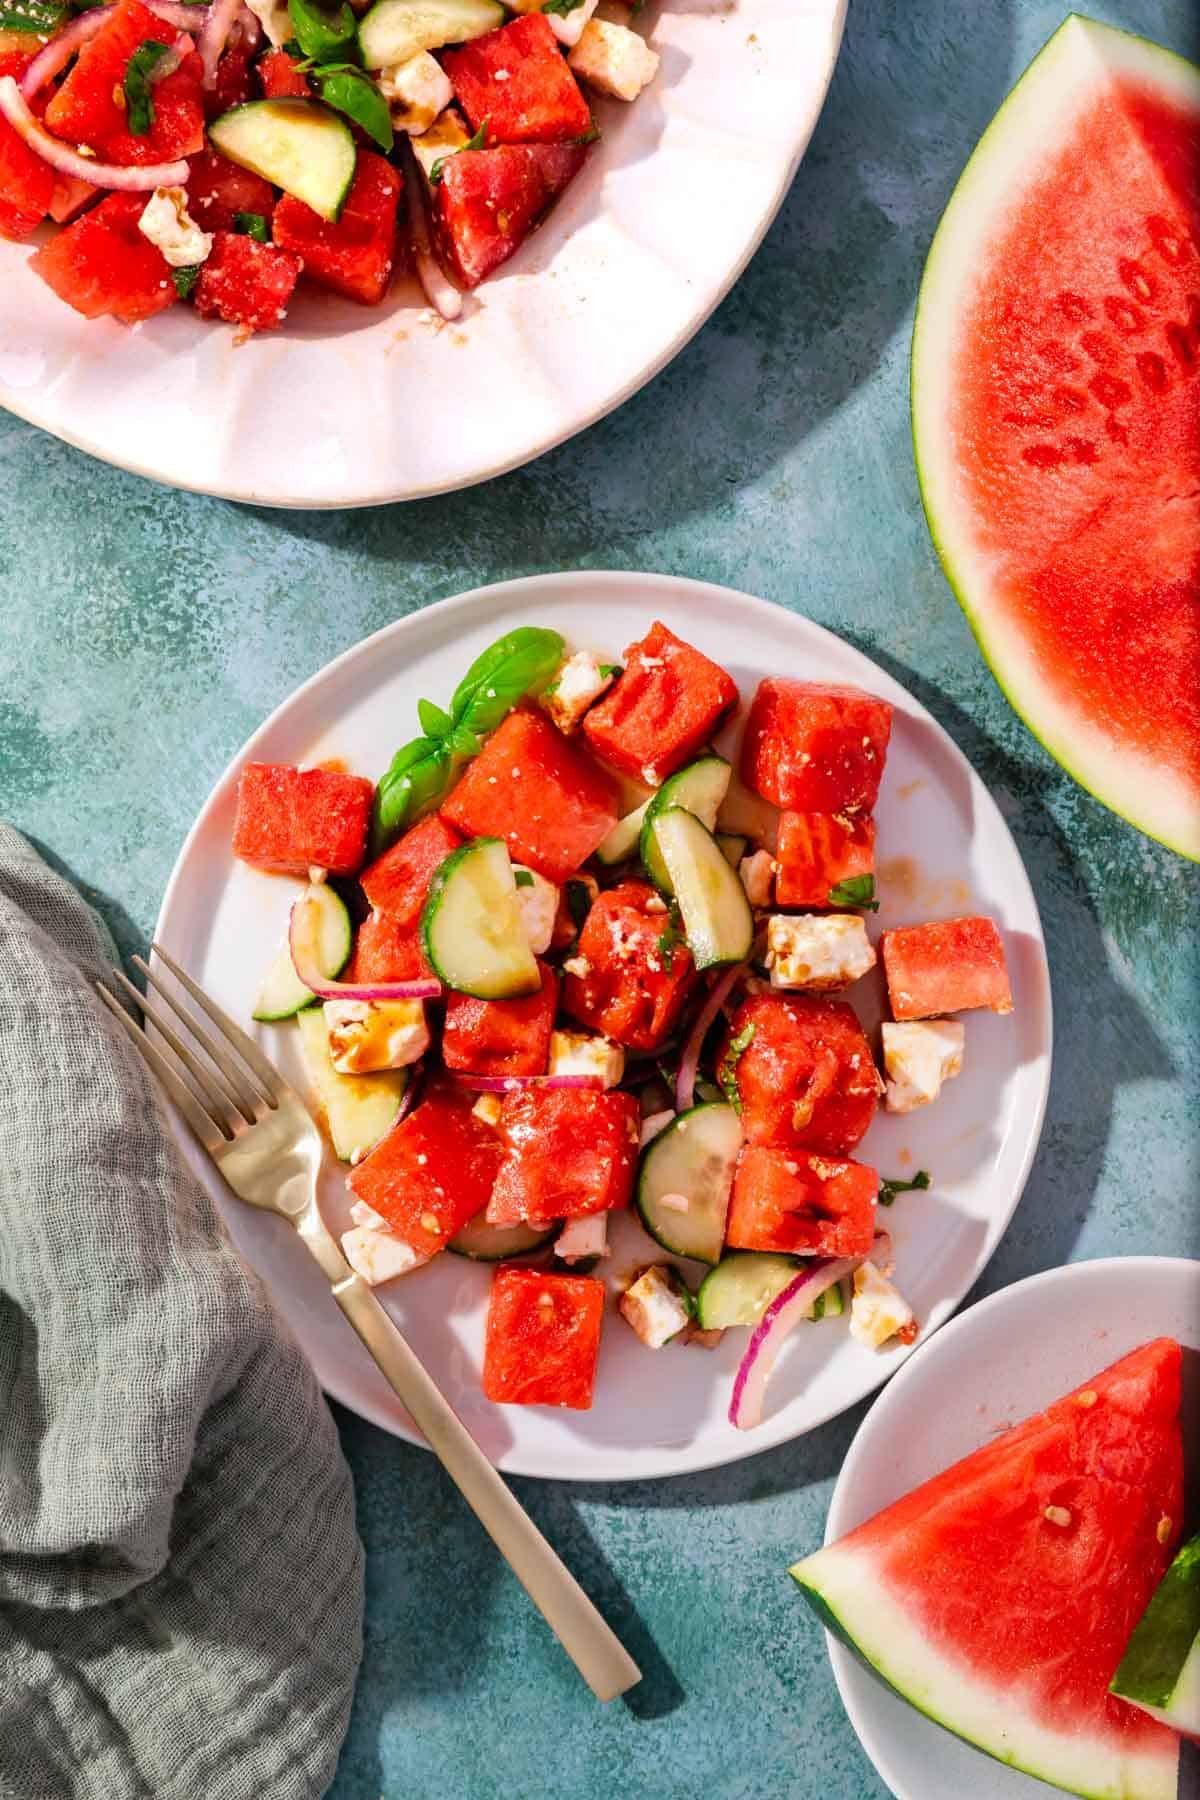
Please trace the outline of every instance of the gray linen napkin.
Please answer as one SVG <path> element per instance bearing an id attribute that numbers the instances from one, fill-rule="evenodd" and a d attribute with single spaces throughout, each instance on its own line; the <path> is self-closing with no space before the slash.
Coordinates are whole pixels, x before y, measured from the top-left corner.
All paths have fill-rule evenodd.
<path id="1" fill-rule="evenodd" d="M 0 1795 L 12 1800 L 308 1800 L 331 1783 L 361 1651 L 363 1559 L 354 1526 L 352 1486 L 331 1419 L 309 1368 L 223 1236 L 210 1199 L 179 1159 L 144 1067 L 88 989 L 115 954 L 97 917 L 11 828 L 0 823 Z"/>

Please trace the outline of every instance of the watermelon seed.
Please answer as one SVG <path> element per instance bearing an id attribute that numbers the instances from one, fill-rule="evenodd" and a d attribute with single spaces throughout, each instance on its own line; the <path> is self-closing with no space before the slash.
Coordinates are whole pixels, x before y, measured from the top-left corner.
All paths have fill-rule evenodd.
<path id="1" fill-rule="evenodd" d="M 1163 1515 L 1158 1522 L 1156 1529 L 1156 1537 L 1159 1544 L 1166 1545 L 1172 1535 L 1173 1522 L 1169 1515 Z"/>
<path id="2" fill-rule="evenodd" d="M 1044 1516 L 1047 1521 L 1062 1528 L 1069 1527 L 1073 1522 L 1072 1514 L 1067 1508 L 1054 1505 L 1049 1505 L 1044 1510 Z"/>
<path id="3" fill-rule="evenodd" d="M 1143 301 L 1152 299 L 1156 291 L 1154 285 L 1135 261 L 1127 258 L 1121 258 L 1118 265 L 1119 276 L 1123 283 Z"/>

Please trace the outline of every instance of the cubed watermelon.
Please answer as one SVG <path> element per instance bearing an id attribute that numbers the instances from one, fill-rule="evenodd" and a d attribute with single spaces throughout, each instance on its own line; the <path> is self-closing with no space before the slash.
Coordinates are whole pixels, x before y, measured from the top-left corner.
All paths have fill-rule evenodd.
<path id="1" fill-rule="evenodd" d="M 213 87 L 203 92 L 203 101 L 206 117 L 211 120 L 239 105 L 247 103 L 257 96 L 251 55 L 243 43 L 224 51 L 218 62 Z"/>
<path id="2" fill-rule="evenodd" d="M 574 955 L 566 963 L 562 1006 L 570 1015 L 627 1048 L 649 1051 L 660 1047 L 671 1034 L 696 977 L 691 954 L 671 930 L 668 915 L 659 895 L 645 882 L 628 881 L 598 895 L 581 929 Z"/>
<path id="3" fill-rule="evenodd" d="M 426 1097 L 350 1173 L 347 1184 L 354 1197 L 372 1207 L 394 1232 L 422 1256 L 432 1256 L 488 1203 L 502 1152 L 500 1135 L 473 1115 L 474 1096 L 444 1082 L 431 1084 Z"/>
<path id="4" fill-rule="evenodd" d="M 447 158 L 442 179 L 436 191 L 434 218 L 439 246 L 448 268 L 462 286 L 472 289 L 513 254 L 583 164 L 588 148 L 575 144 L 549 145 L 502 145 L 480 151 L 462 151 Z"/>
<path id="5" fill-rule="evenodd" d="M 815 996 L 763 993 L 750 995 L 735 1011 L 720 1053 L 719 1066 L 736 1080 L 745 1135 L 750 1142 L 781 1147 L 805 1147 L 836 1154 L 851 1149 L 864 1135 L 878 1110 L 879 1082 L 870 1047 L 856 1014 L 847 1002 Z"/>
<path id="6" fill-rule="evenodd" d="M 338 876 L 352 876 L 362 865 L 374 788 L 365 778 L 325 768 L 299 769 L 292 766 L 251 762 L 243 768 L 239 781 L 233 848 L 236 856 L 261 869 L 304 876 L 314 864 Z"/>
<path id="7" fill-rule="evenodd" d="M 447 1068 L 483 1075 L 537 1075 L 545 1073 L 559 990 L 558 977 L 549 965 L 541 963 L 542 985 L 538 993 L 514 999 L 489 1001 L 458 992 L 451 993 L 447 1001 L 442 1049 Z"/>
<path id="8" fill-rule="evenodd" d="M 359 880 L 371 907 L 387 914 L 399 924 L 416 927 L 425 904 L 433 874 L 440 865 L 462 842 L 460 835 L 438 814 L 431 814 L 414 826 L 365 870 Z"/>
<path id="9" fill-rule="evenodd" d="M 1013 1005 L 1003 942 L 992 919 L 975 915 L 883 932 L 880 945 L 893 1016 L 898 1020 L 916 1020 L 980 1007 L 998 1013 L 1010 1013 Z"/>
<path id="10" fill-rule="evenodd" d="M 804 1150 L 772 1148 L 753 1144 L 744 1147 L 736 1168 L 726 1226 L 726 1243 L 730 1248 L 788 1254 L 851 1257 L 865 1255 L 873 1247 L 878 1171 L 865 1165 Z"/>
<path id="11" fill-rule="evenodd" d="M 725 671 L 658 621 L 641 641 L 626 647 L 623 673 L 606 695 L 584 715 L 583 732 L 596 754 L 621 771 L 654 786 L 691 759 L 738 700 L 737 686 Z"/>
<path id="12" fill-rule="evenodd" d="M 346 983 L 395 982 L 431 978 L 433 973 L 424 951 L 416 925 L 398 920 L 389 913 L 372 911 L 359 927 L 351 960 L 342 978 Z"/>
<path id="13" fill-rule="evenodd" d="M 24 141 L 4 119 L 0 118 L 0 236 L 15 240 L 27 238 L 50 210 L 56 186 L 55 173 Z M 19 82 L 31 58 L 23 53 L 0 54 L 0 76 L 10 75 Z"/>
<path id="14" fill-rule="evenodd" d="M 488 1221 L 501 1226 L 523 1222 L 542 1227 L 559 1218 L 583 1217 L 628 1205 L 639 1149 L 640 1111 L 636 1096 L 615 1089 L 603 1092 L 539 1087 L 505 1095 L 501 1127 L 506 1151 L 487 1210 Z"/>
<path id="15" fill-rule="evenodd" d="M 494 31 L 443 54 L 441 61 L 474 132 L 487 122 L 487 144 L 562 143 L 587 137 L 593 129 L 589 106 L 563 56 L 549 21 L 538 11 L 516 19 Z"/>
<path id="16" fill-rule="evenodd" d="M 264 178 L 231 162 L 210 145 L 190 160 L 190 172 L 187 187 L 189 213 L 200 227 L 208 232 L 232 231 L 237 213 L 257 214 L 270 219 L 275 205 L 275 189 Z"/>
<path id="17" fill-rule="evenodd" d="M 195 292 L 195 307 L 202 316 L 219 318 L 249 331 L 279 327 L 303 266 L 301 258 L 286 250 L 231 231 L 217 230 L 209 257 L 203 264 Z"/>
<path id="18" fill-rule="evenodd" d="M 875 805 L 886 759 L 893 708 L 886 702 L 858 689 L 784 678 L 765 678 L 759 683 L 748 716 L 742 752 L 742 777 L 747 785 L 777 806 L 801 812 L 841 814 L 870 812 Z"/>
<path id="19" fill-rule="evenodd" d="M 103 191 L 87 181 L 71 176 L 59 175 L 55 181 L 48 214 L 57 224 L 66 224 L 72 220 Z"/>
<path id="20" fill-rule="evenodd" d="M 172 45 L 179 33 L 136 0 L 118 0 L 103 28 L 82 46 L 72 67 L 47 106 L 44 119 L 49 131 L 69 142 L 88 145 L 102 160 L 137 165 L 159 163 L 195 153 L 203 147 L 204 129 L 200 58 L 192 52 L 185 56 L 180 68 L 153 86 L 154 118 L 149 132 L 138 136 L 129 132 L 124 99 L 124 80 L 131 56 L 147 40 Z"/>
<path id="21" fill-rule="evenodd" d="M 263 95 L 267 98 L 309 97 L 311 90 L 306 75 L 298 69 L 297 62 L 284 48 L 276 48 L 261 57 L 257 65 L 257 72 Z"/>
<path id="22" fill-rule="evenodd" d="M 823 907 L 831 905 L 830 892 L 841 883 L 873 875 L 875 863 L 875 823 L 870 817 L 788 811 L 780 814 L 776 854 L 776 900 L 783 907 Z"/>
<path id="23" fill-rule="evenodd" d="M 442 808 L 443 816 L 466 837 L 495 836 L 506 841 L 513 858 L 555 883 L 561 883 L 593 853 L 618 819 L 615 786 L 583 753 L 573 747 L 542 714 L 520 709 L 507 717 L 468 768 Z"/>
<path id="24" fill-rule="evenodd" d="M 30 258 L 30 267 L 66 302 L 89 319 L 107 315 L 129 324 L 144 320 L 174 304 L 178 297 L 168 266 L 158 249 L 137 229 L 146 201 L 146 194 L 113 194 L 62 230 Z"/>
<path id="25" fill-rule="evenodd" d="M 401 176 L 384 157 L 373 151 L 359 149 L 353 184 L 337 222 L 328 222 L 295 196 L 284 194 L 275 206 L 273 232 L 276 244 L 302 257 L 305 278 L 366 305 L 378 304 L 385 296 L 394 264 L 397 212 L 402 186 Z"/>
<path id="26" fill-rule="evenodd" d="M 552 1274 L 505 1265 L 495 1270 L 490 1297 L 482 1387 L 487 1398 L 496 1403 L 559 1406 L 583 1411 L 591 1407 L 605 1304 L 605 1285 L 595 1278 Z"/>

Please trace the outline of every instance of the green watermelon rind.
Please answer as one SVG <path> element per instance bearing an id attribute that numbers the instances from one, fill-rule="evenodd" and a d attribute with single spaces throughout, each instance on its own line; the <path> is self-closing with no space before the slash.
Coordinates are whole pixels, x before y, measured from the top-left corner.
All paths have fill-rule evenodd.
<path id="1" fill-rule="evenodd" d="M 926 1718 L 1003 1765 L 1080 1796 L 1080 1800 L 1176 1800 L 1177 1779 L 1174 1761 L 1142 1756 L 1121 1758 L 1121 1766 L 1114 1765 L 1111 1744 L 1096 1743 L 1091 1753 L 1094 1775 L 1084 1766 L 1087 1753 L 1078 1733 L 1054 1734 L 1031 1720 L 1016 1723 L 1030 1740 L 1026 1748 L 988 1743 L 978 1724 L 967 1730 L 937 1711 L 917 1681 L 899 1671 L 940 1662 L 937 1678 L 943 1697 L 952 1683 L 978 1708 L 1010 1723 L 1014 1720 L 1013 1695 L 1002 1691 L 989 1696 L 983 1678 L 958 1670 L 948 1657 L 932 1649 L 918 1623 L 893 1608 L 897 1618 L 887 1621 L 888 1604 L 868 1557 L 831 1545 L 788 1569 L 821 1624 L 888 1688 Z M 861 1621 L 852 1618 L 852 1597 L 861 1601 Z M 890 1649 L 884 1649 L 882 1639 L 891 1638 Z"/>
<path id="2" fill-rule="evenodd" d="M 977 201 L 993 160 L 999 167 L 1019 153 L 1022 130 L 1019 116 L 1043 84 L 1053 91 L 1059 65 L 1085 49 L 1095 55 L 1100 47 L 1137 60 L 1141 68 L 1158 68 L 1170 85 L 1186 89 L 1200 112 L 1200 66 L 1140 36 L 1071 14 L 1028 66 L 985 130 L 956 184 L 929 249 L 915 310 L 910 367 L 910 413 L 918 484 L 930 534 L 947 579 L 985 661 L 1010 705 L 1047 752 L 1083 789 L 1143 833 L 1193 861 L 1200 861 L 1200 797 L 1186 781 L 1173 783 L 1122 748 L 1107 748 L 1114 767 L 1104 770 L 1100 751 L 1081 755 L 1074 740 L 1091 727 L 1098 741 L 1103 734 L 1094 722 L 1078 719 L 1073 728 L 1062 701 L 1051 695 L 1040 706 L 1035 699 L 1038 678 L 1031 668 L 1021 668 L 1019 634 L 987 619 L 987 598 L 972 598 L 969 581 L 949 543 L 951 505 L 940 508 L 932 445 L 937 419 L 922 420 L 922 371 L 927 353 L 930 361 L 946 344 L 934 334 L 927 351 L 923 334 L 937 307 L 939 286 L 946 272 L 953 288 L 952 244 L 960 216 Z M 1042 152 L 1051 134 L 1047 129 L 1035 147 Z M 1160 805 L 1165 788 L 1173 798 Z"/>
<path id="3" fill-rule="evenodd" d="M 1109 1688 L 1112 1693 L 1150 1712 L 1163 1723 L 1175 1724 L 1183 1696 L 1195 1683 L 1191 1673 L 1200 1654 L 1200 1534 L 1184 1545 L 1177 1553 L 1134 1631 Z M 1182 1729 L 1197 1730 L 1197 1721 L 1181 1721 Z"/>

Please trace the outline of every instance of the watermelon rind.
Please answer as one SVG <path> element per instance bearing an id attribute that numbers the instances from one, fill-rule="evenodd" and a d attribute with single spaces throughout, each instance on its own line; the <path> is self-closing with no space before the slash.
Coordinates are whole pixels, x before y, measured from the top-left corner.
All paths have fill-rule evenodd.
<path id="1" fill-rule="evenodd" d="M 1200 1735 L 1200 1535 L 1181 1547 L 1135 1629 L 1110 1686 L 1113 1693 L 1133 1703 L 1164 1724 L 1192 1735 Z"/>
<path id="2" fill-rule="evenodd" d="M 824 1626 L 903 1699 L 927 1717 L 1007 1766 L 1089 1800 L 1177 1800 L 1177 1762 L 1175 1756 L 1116 1749 L 1110 1737 L 1092 1738 L 1070 1730 L 1058 1731 L 1019 1707 L 1019 1697 L 1009 1688 L 997 1688 L 935 1647 L 917 1619 L 885 1591 L 871 1556 L 836 1543 L 793 1565 L 789 1572 Z"/>
<path id="3" fill-rule="evenodd" d="M 1200 861 L 1200 796 L 1195 785 L 1112 738 L 1045 678 L 1020 632 L 988 606 L 989 570 L 971 542 L 969 511 L 956 497 L 953 452 L 945 422 L 949 414 L 955 322 L 977 270 L 985 265 L 987 243 L 1012 196 L 1036 180 L 1047 154 L 1096 85 L 1116 74 L 1143 81 L 1179 105 L 1200 112 L 1200 67 L 1142 37 L 1072 14 L 1025 71 L 985 131 L 957 183 L 931 245 L 917 301 L 912 348 L 910 402 L 918 480 L 929 529 L 945 573 L 987 663 L 1010 704 L 1047 751 L 1084 789 L 1141 831 L 1188 858 Z"/>

